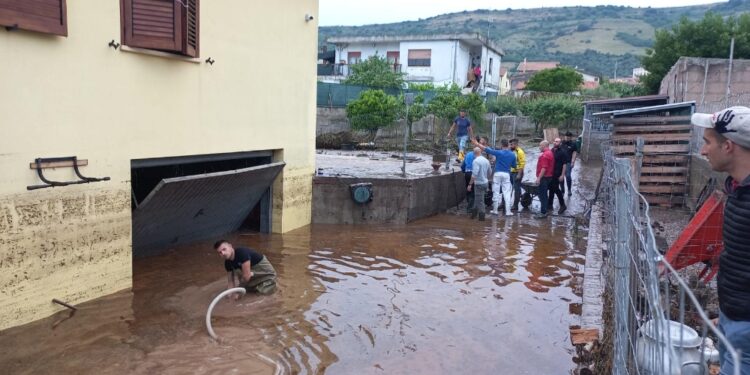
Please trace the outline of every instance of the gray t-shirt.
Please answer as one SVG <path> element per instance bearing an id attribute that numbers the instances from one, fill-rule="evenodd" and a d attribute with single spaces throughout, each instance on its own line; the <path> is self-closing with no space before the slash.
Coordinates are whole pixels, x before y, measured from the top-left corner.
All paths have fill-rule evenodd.
<path id="1" fill-rule="evenodd" d="M 472 175 L 475 179 L 475 184 L 481 185 L 485 185 L 489 183 L 488 177 L 491 167 L 489 161 L 484 156 L 480 155 L 475 158 L 472 164 Z"/>

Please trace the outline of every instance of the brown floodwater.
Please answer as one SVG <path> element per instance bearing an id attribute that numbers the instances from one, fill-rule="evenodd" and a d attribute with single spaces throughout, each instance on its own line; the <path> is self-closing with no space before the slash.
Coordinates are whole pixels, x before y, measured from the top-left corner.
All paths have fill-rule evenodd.
<path id="1" fill-rule="evenodd" d="M 45 319 L 0 332 L 0 372 L 16 374 L 72 373 L 137 374 L 271 374 L 275 373 L 378 374 L 568 374 L 573 367 L 574 348 L 569 339 L 569 326 L 579 322 L 586 228 L 578 227 L 574 218 L 557 216 L 539 222 L 527 211 L 510 218 L 501 217 L 478 223 L 458 210 L 400 226 L 360 226 L 312 225 L 280 236 L 238 232 L 228 237 L 234 244 L 254 247 L 265 253 L 279 274 L 279 290 L 272 296 L 247 295 L 238 301 L 222 301 L 213 312 L 213 326 L 220 339 L 217 343 L 208 336 L 204 322 L 207 305 L 227 286 L 222 261 L 207 242 L 172 248 L 162 255 L 134 260 L 134 288 L 83 304 L 71 318 L 66 310 Z M 570 204 L 569 215 L 579 214 L 583 207 L 578 203 Z"/>

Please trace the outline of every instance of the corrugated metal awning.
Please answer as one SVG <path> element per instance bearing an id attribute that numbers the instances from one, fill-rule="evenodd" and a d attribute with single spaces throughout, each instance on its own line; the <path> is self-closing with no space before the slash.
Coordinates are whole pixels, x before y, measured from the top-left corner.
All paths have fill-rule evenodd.
<path id="1" fill-rule="evenodd" d="M 607 116 L 616 117 L 626 115 L 639 114 L 651 112 L 664 111 L 675 109 L 686 108 L 695 108 L 695 101 L 687 101 L 689 102 L 684 102 L 667 104 L 654 106 L 632 108 L 620 110 L 603 112 L 593 113 L 592 116 Z"/>
<path id="2" fill-rule="evenodd" d="M 138 206 L 133 212 L 133 251 L 136 256 L 151 255 L 168 246 L 212 238 L 238 229 L 284 167 L 284 161 L 242 169 L 163 179 Z"/>

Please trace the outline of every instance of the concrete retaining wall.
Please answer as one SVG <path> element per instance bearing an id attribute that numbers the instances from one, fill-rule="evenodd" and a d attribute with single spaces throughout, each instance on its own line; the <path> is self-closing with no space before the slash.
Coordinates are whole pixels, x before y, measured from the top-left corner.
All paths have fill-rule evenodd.
<path id="1" fill-rule="evenodd" d="M 378 224 L 383 223 L 402 224 L 439 213 L 455 206 L 465 198 L 465 185 L 463 173 L 458 172 L 429 176 L 415 179 L 351 178 L 316 176 L 313 181 L 313 199 L 312 222 L 326 224 Z M 352 201 L 349 184 L 368 182 L 373 184 L 373 200 L 368 204 L 360 205 Z"/>

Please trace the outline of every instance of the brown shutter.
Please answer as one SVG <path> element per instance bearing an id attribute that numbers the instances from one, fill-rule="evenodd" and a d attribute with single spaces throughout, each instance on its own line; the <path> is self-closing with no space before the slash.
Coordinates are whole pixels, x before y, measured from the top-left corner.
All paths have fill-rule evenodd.
<path id="1" fill-rule="evenodd" d="M 180 2 L 173 0 L 122 0 L 122 39 L 126 46 L 153 49 L 182 53 L 183 48 L 182 44 L 183 32 L 182 22 L 184 13 Z"/>
<path id="2" fill-rule="evenodd" d="M 41 32 L 63 36 L 67 36 L 66 4 L 66 0 L 0 0 L 0 25 L 8 27 L 16 27 L 20 29 Z"/>
<path id="3" fill-rule="evenodd" d="M 185 16 L 185 20 L 183 28 L 183 33 L 185 36 L 183 43 L 183 48 L 182 53 L 188 56 L 195 57 L 199 57 L 199 0 L 181 0 L 183 4 L 187 5 L 187 9 L 183 9 L 183 13 Z"/>

